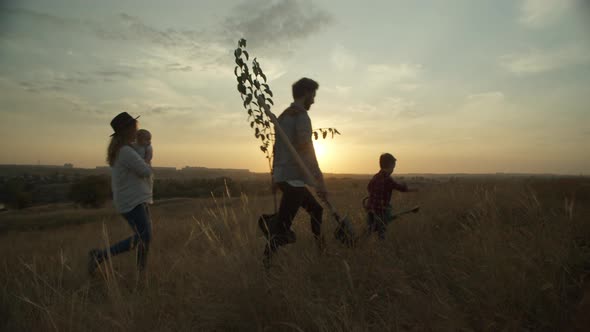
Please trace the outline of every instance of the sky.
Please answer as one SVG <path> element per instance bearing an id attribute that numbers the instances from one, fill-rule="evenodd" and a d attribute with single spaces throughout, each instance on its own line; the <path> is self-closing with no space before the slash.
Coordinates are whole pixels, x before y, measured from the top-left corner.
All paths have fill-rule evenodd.
<path id="1" fill-rule="evenodd" d="M 257 57 L 274 93 L 274 113 L 278 115 L 291 103 L 291 84 L 302 77 L 309 77 L 321 84 L 309 114 L 314 128 L 335 127 L 342 135 L 315 143 L 321 170 L 332 173 L 376 173 L 380 153 L 391 152 L 398 160 L 396 173 L 493 173 L 497 172 L 590 174 L 590 7 L 585 0 L 412 1 L 284 0 L 115 1 L 11 0 L 0 2 L 0 164 L 73 164 L 77 167 L 104 166 L 112 118 L 122 110 L 139 117 L 140 126 L 153 132 L 154 166 L 195 166 L 248 169 L 258 172 L 268 172 L 268 164 L 249 126 L 235 82 L 233 52 L 240 38 L 247 38 L 250 55 Z"/>

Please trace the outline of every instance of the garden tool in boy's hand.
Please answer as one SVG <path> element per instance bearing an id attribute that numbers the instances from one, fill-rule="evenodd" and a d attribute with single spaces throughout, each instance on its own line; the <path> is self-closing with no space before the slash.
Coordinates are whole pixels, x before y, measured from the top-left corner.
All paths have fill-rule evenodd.
<path id="1" fill-rule="evenodd" d="M 348 246 L 352 246 L 354 241 L 354 233 L 351 222 L 347 216 L 341 217 L 326 198 L 325 195 L 319 195 L 323 198 L 322 200 L 328 208 L 331 216 L 338 224 L 334 234 L 335 237 L 344 244 Z M 270 111 L 270 107 L 266 104 L 263 104 L 265 113 L 270 119 L 274 126 L 275 132 L 285 142 L 288 149 L 303 172 L 308 179 L 309 182 L 312 183 L 315 188 L 318 188 L 316 180 L 291 143 L 288 137 L 282 129 L 275 115 Z M 264 98 L 258 102 L 264 103 Z"/>
<path id="2" fill-rule="evenodd" d="M 414 207 L 407 209 L 401 211 L 393 214 L 391 217 L 395 219 L 396 218 L 403 215 L 411 213 L 416 213 L 420 210 L 420 206 L 418 205 L 414 206 Z M 369 197 L 365 197 L 362 201 L 362 205 L 364 209 L 368 212 L 369 211 L 368 202 Z"/>
<path id="3" fill-rule="evenodd" d="M 403 215 L 411 213 L 417 213 L 420 209 L 420 205 L 419 207 L 418 205 L 411 208 L 398 212 L 393 214 L 393 217 L 396 218 Z"/>

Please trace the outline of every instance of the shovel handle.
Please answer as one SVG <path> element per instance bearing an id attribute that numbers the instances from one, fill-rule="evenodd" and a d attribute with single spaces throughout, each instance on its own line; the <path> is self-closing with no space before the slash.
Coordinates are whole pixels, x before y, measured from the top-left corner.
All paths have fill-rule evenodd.
<path id="1" fill-rule="evenodd" d="M 270 110 L 269 104 L 264 104 L 263 106 L 265 114 L 269 117 L 274 126 L 275 132 L 285 143 L 289 151 L 304 174 L 311 186 L 318 190 L 318 182 L 309 169 L 305 164 L 298 153 L 293 146 L 289 138 L 283 130 L 280 125 L 277 118 Z M 337 213 L 331 204 L 327 199 L 322 199 L 332 215 L 338 215 Z"/>
<path id="2" fill-rule="evenodd" d="M 419 211 L 420 207 L 421 206 L 415 206 L 415 207 L 399 212 L 395 214 L 394 213 L 394 217 L 396 217 L 410 213 L 417 213 Z"/>
<path id="3" fill-rule="evenodd" d="M 275 131 L 285 143 L 288 149 L 303 172 L 308 181 L 313 187 L 317 188 L 318 183 L 313 175 L 303 161 L 291 143 L 290 139 L 282 129 L 280 125 L 276 116 L 270 111 L 270 108 L 267 104 L 263 105 L 265 114 L 269 117 L 274 126 Z"/>

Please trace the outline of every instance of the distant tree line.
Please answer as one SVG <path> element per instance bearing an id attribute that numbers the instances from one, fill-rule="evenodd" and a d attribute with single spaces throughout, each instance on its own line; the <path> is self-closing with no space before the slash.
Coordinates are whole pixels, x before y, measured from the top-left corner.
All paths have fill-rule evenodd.
<path id="1" fill-rule="evenodd" d="M 79 180 L 72 184 L 70 187 L 68 195 L 69 200 L 83 207 L 94 208 L 102 207 L 112 196 L 111 191 L 110 178 L 105 175 L 90 175 Z"/>
<path id="2" fill-rule="evenodd" d="M 83 208 L 96 208 L 101 207 L 112 198 L 110 179 L 109 175 L 89 175 L 75 179 L 72 183 L 58 183 L 48 184 L 31 182 L 21 178 L 13 178 L 0 183 L 0 202 L 13 209 L 21 209 L 40 204 L 67 202 L 72 202 Z M 238 196 L 242 193 L 254 195 L 263 195 L 270 194 L 270 184 L 259 180 L 243 181 L 235 181 L 228 177 L 220 177 L 216 178 L 196 179 L 156 179 L 154 183 L 154 199 L 182 197 L 191 197 L 195 198 L 216 196 L 220 197 L 228 194 L 233 197 Z"/>
<path id="3" fill-rule="evenodd" d="M 28 207 L 33 204 L 33 197 L 32 192 L 34 188 L 32 184 L 26 183 L 23 179 L 13 178 L 15 179 L 10 179 L 4 182 L 0 185 L 0 202 L 4 202 L 8 207 L 16 209 L 22 209 Z"/>

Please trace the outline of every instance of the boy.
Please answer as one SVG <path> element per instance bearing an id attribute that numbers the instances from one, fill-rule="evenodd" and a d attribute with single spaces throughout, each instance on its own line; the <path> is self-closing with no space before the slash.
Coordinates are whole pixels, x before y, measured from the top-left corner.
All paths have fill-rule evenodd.
<path id="1" fill-rule="evenodd" d="M 381 170 L 373 176 L 367 187 L 369 195 L 366 208 L 368 212 L 367 220 L 369 233 L 376 232 L 380 239 L 384 239 L 387 224 L 395 219 L 392 212 L 391 199 L 393 190 L 404 192 L 413 192 L 418 190 L 408 188 L 406 184 L 395 182 L 391 176 L 396 165 L 396 160 L 392 154 L 385 153 L 380 156 L 379 162 Z"/>
<path id="2" fill-rule="evenodd" d="M 147 164 L 151 165 L 151 161 L 153 156 L 153 150 L 151 145 L 151 141 L 152 135 L 148 130 L 143 129 L 139 129 L 137 132 L 135 144 L 133 146 L 134 148 L 140 156 Z"/>

